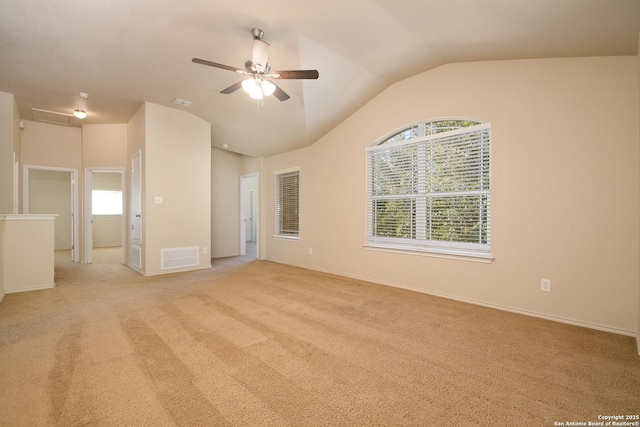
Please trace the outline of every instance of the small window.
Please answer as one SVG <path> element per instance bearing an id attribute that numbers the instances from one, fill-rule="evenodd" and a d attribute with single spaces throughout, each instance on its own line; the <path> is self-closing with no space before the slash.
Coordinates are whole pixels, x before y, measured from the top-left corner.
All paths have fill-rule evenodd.
<path id="1" fill-rule="evenodd" d="M 92 215 L 123 215 L 123 198 L 122 191 L 100 190 L 92 190 Z"/>
<path id="2" fill-rule="evenodd" d="M 367 149 L 368 165 L 368 242 L 370 246 L 395 249 L 416 250 L 466 256 L 489 257 L 490 235 L 490 124 L 473 121 L 454 119 L 422 122 L 395 133 Z"/>
<path id="3" fill-rule="evenodd" d="M 279 237 L 295 238 L 299 237 L 299 170 L 295 170 L 281 173 L 276 173 L 275 178 L 275 235 Z"/>

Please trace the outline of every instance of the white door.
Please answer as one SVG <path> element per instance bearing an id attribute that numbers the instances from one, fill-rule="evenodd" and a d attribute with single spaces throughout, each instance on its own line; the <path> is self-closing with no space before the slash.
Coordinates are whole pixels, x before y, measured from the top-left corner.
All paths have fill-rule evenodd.
<path id="1" fill-rule="evenodd" d="M 91 170 L 87 169 L 85 172 L 85 178 L 84 183 L 85 187 L 84 206 L 84 245 L 83 243 L 84 253 L 82 262 L 87 263 L 93 263 L 93 230 L 92 223 L 93 225 L 92 210 L 92 187 L 93 175 Z"/>
<path id="2" fill-rule="evenodd" d="M 245 240 L 251 242 L 255 241 L 254 211 L 255 195 L 253 190 L 248 190 L 245 205 L 245 224 L 246 228 L 245 235 Z"/>
<path id="3" fill-rule="evenodd" d="M 139 151 L 132 157 L 131 166 L 131 208 L 130 212 L 131 228 L 131 239 L 134 243 L 141 244 L 142 240 L 142 183 L 141 170 L 142 166 L 141 151 Z"/>

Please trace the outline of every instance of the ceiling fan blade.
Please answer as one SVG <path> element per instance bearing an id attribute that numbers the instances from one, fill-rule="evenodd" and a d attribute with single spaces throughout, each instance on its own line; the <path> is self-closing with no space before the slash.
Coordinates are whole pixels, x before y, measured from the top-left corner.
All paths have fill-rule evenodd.
<path id="1" fill-rule="evenodd" d="M 217 68 L 232 71 L 243 74 L 248 74 L 245 70 L 234 67 L 229 66 L 197 58 L 192 58 L 192 62 Z"/>
<path id="2" fill-rule="evenodd" d="M 289 99 L 290 97 L 287 93 L 283 91 L 280 87 L 274 84 L 275 88 L 275 90 L 273 94 L 279 101 L 285 101 Z"/>
<path id="3" fill-rule="evenodd" d="M 281 71 L 270 71 L 270 77 L 282 79 L 318 79 L 319 75 L 317 70 L 285 70 Z"/>
<path id="4" fill-rule="evenodd" d="M 230 94 L 234 92 L 242 87 L 242 81 L 240 81 L 229 87 L 221 91 L 220 93 L 225 94 Z"/>

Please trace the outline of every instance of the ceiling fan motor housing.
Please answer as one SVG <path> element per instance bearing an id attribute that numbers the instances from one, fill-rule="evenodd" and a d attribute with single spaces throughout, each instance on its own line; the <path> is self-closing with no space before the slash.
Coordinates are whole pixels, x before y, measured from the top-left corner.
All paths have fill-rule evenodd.
<path id="1" fill-rule="evenodd" d="M 264 31 L 261 29 L 257 28 L 253 28 L 251 31 L 251 33 L 254 39 L 262 40 L 260 39 L 262 39 L 264 35 Z"/>

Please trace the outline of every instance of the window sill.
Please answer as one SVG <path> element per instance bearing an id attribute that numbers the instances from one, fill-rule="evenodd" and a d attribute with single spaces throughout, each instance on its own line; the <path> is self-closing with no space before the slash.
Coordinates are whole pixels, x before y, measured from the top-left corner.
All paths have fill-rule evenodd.
<path id="1" fill-rule="evenodd" d="M 369 243 L 362 246 L 366 249 L 364 250 L 412 255 L 433 257 L 440 258 L 466 261 L 484 263 L 491 263 L 494 259 L 492 255 L 488 253 L 440 248 L 422 248 L 384 244 L 373 244 Z"/>
<path id="2" fill-rule="evenodd" d="M 276 235 L 272 235 L 273 239 L 277 240 L 292 241 L 299 241 L 301 237 L 297 236 L 292 236 Z"/>

